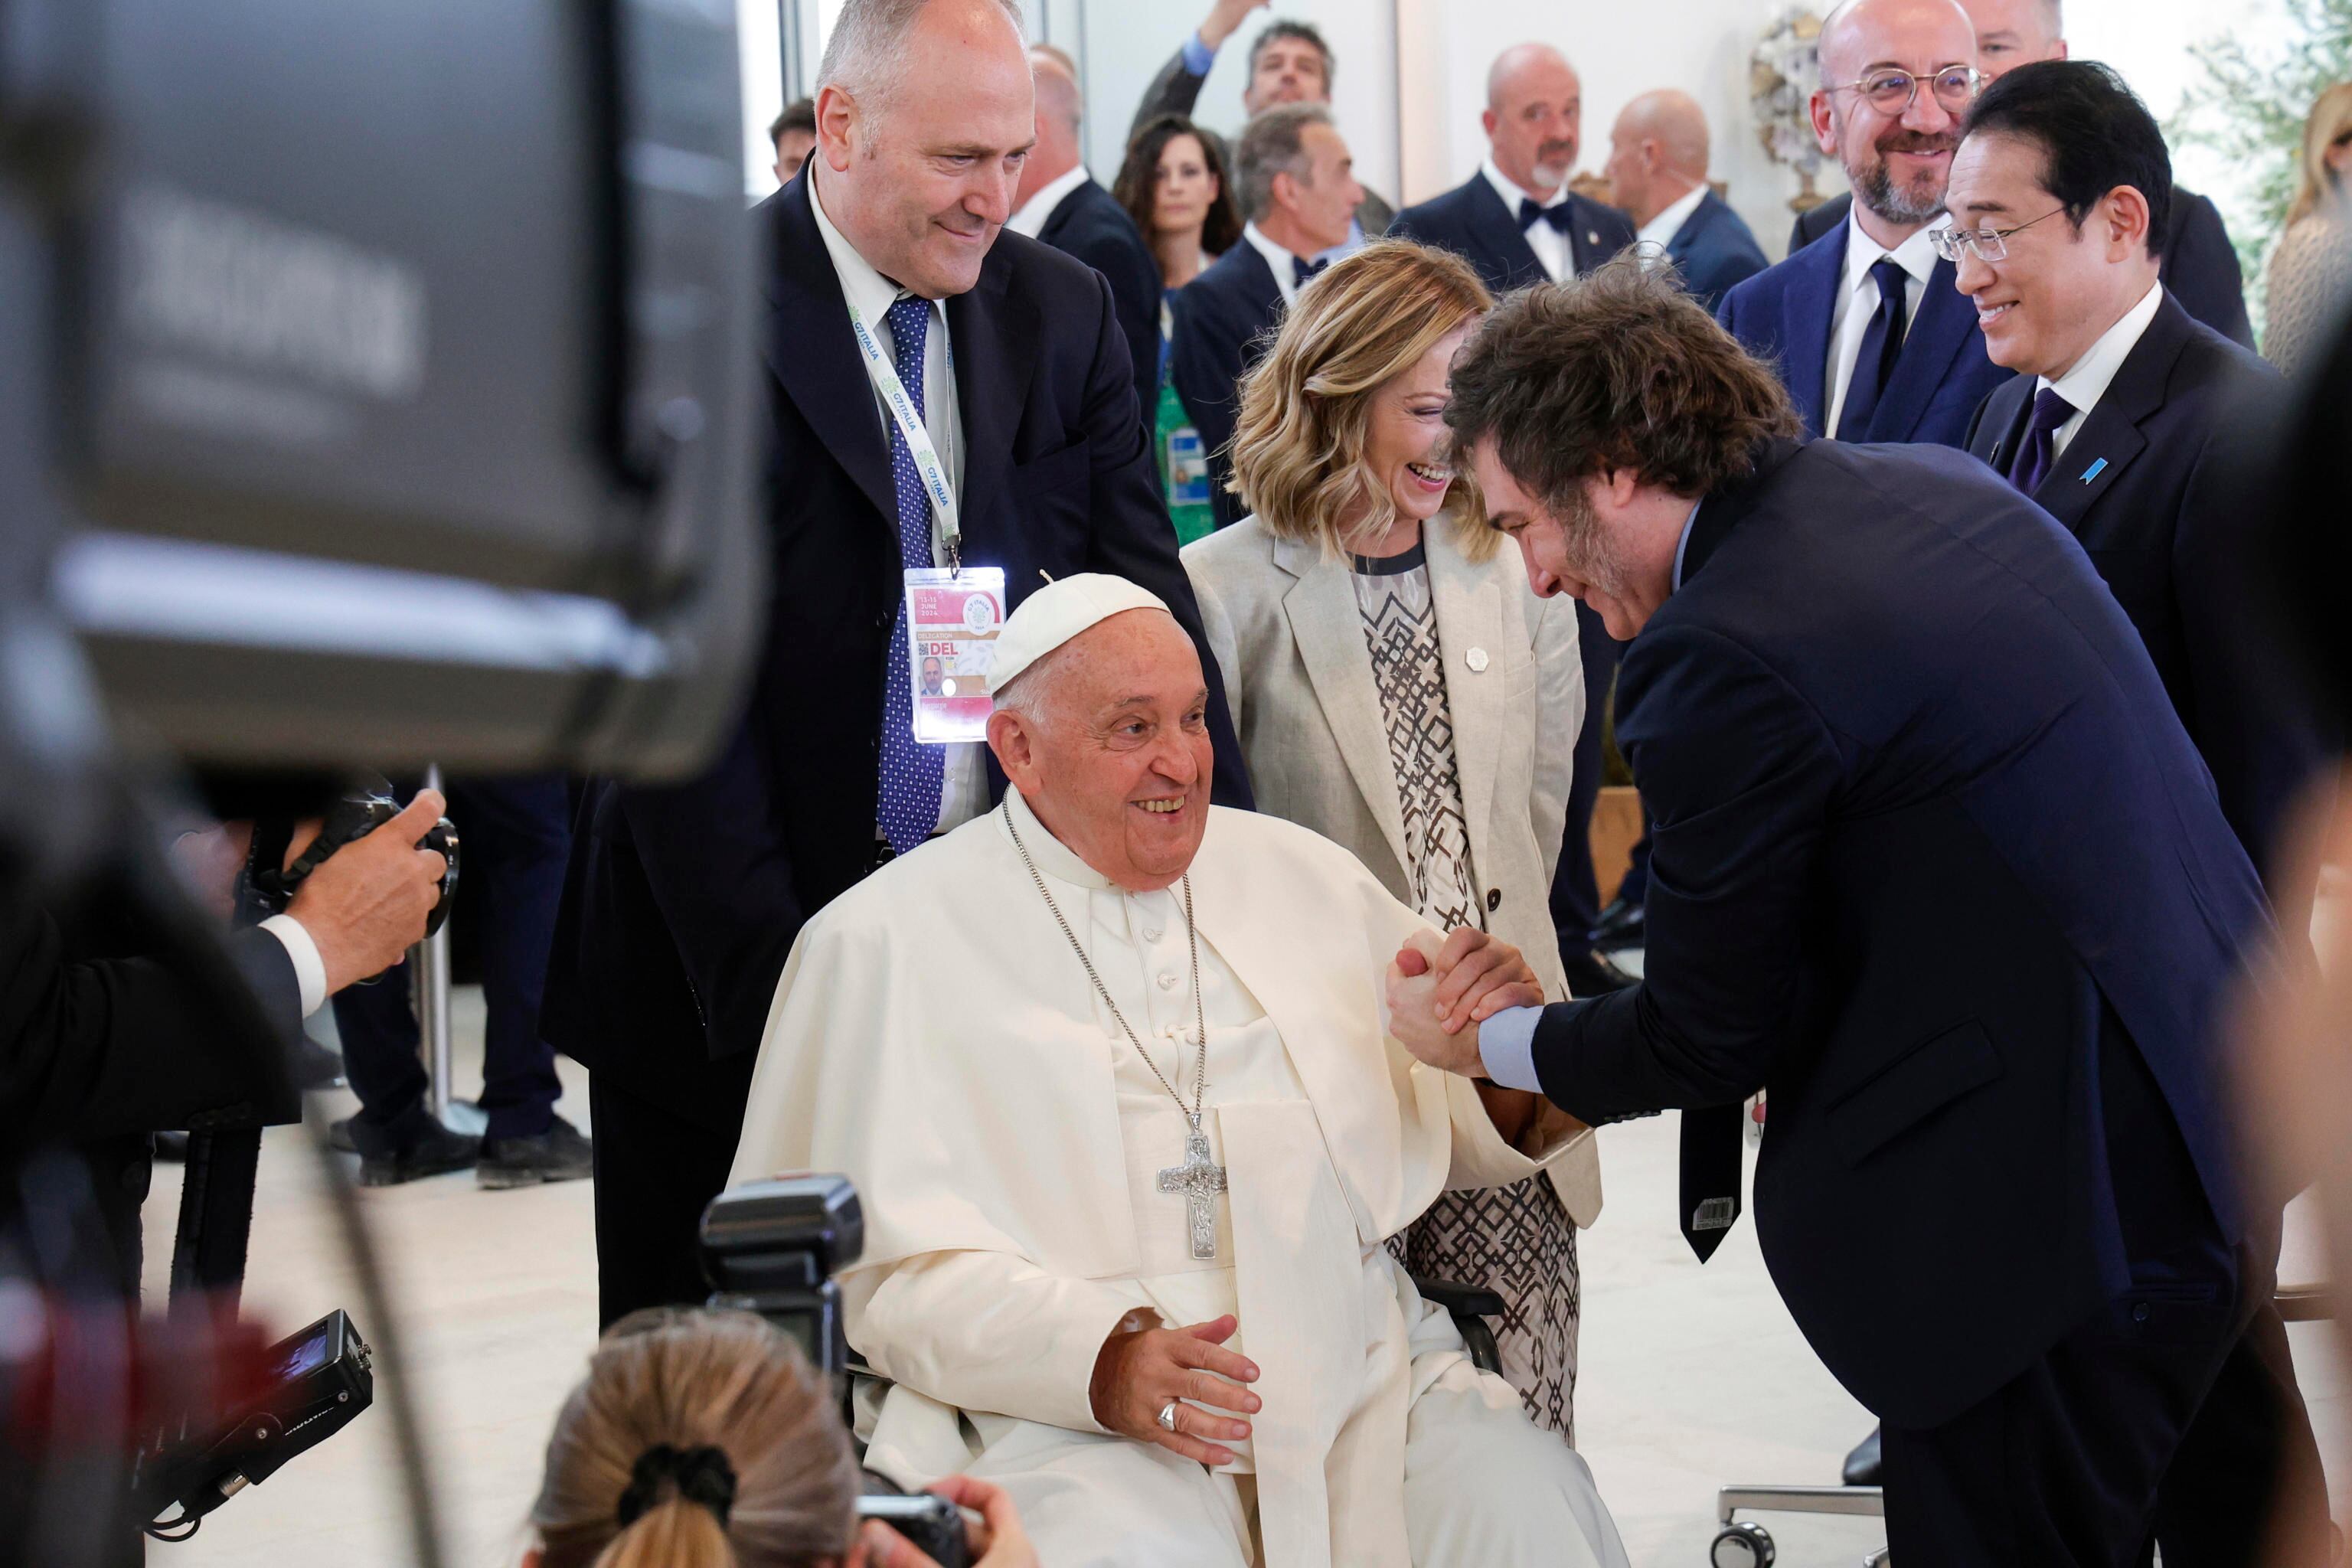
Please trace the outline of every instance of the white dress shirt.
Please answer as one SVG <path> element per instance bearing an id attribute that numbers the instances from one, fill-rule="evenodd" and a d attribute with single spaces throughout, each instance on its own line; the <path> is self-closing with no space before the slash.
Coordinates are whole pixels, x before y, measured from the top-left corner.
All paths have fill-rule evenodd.
<path id="1" fill-rule="evenodd" d="M 960 410 L 943 303 L 931 301 L 923 373 L 924 421 L 949 481 L 961 500 L 964 473 Z M 822 179 L 812 166 L 811 204 L 816 225 L 846 300 L 857 308 L 886 353 L 895 353 L 895 341 L 886 315 L 891 304 L 908 291 L 870 265 L 837 230 L 825 215 L 821 195 Z M 945 832 L 974 817 L 988 807 L 983 745 L 976 742 L 945 746 L 939 831 Z M 892 426 L 887 405 L 877 390 L 873 395 L 876 416 L 881 423 L 887 447 Z M 942 533 L 936 512 L 933 518 L 933 560 L 944 560 Z M 904 660 L 905 647 L 890 648 L 888 657 Z"/>
<path id="2" fill-rule="evenodd" d="M 1088 181 L 1090 174 L 1082 162 L 1037 191 L 1007 221 L 1004 228 L 1034 239 L 1064 198 Z"/>
<path id="3" fill-rule="evenodd" d="M 2052 466 L 2074 437 L 2153 320 L 2163 300 L 2161 282 L 2151 285 L 2142 299 L 2095 342 L 2061 377 L 2038 377 L 2036 391 L 2053 387 L 2075 412 L 2053 433 Z"/>
<path id="4" fill-rule="evenodd" d="M 1294 254 L 1268 237 L 1253 220 L 1245 225 L 1243 238 L 1263 256 L 1274 276 L 1286 310 L 1295 304 L 1298 289 L 1294 265 L 1297 258 Z"/>
<path id="5" fill-rule="evenodd" d="M 1555 282 L 1567 280 L 1576 275 L 1570 237 L 1552 227 L 1550 224 L 1540 220 L 1524 226 L 1523 234 L 1547 275 Z M 1538 206 L 1550 206 L 1566 200 L 1569 193 L 1559 190 L 1549 203 L 1518 186 L 1500 171 L 1490 155 L 1482 165 L 1482 173 L 1501 199 L 1514 224 L 1518 224 L 1521 201 L 1535 201 Z"/>
<path id="6" fill-rule="evenodd" d="M 1641 246 L 1645 266 L 1654 267 L 1664 260 L 1665 247 L 1699 205 L 1707 193 L 1707 186 L 1702 182 L 1655 216 L 1637 230 L 1636 242 Z"/>
<path id="7" fill-rule="evenodd" d="M 258 922 L 258 928 L 270 933 L 285 949 L 297 978 L 302 1016 L 306 1018 L 316 1013 L 328 998 L 327 979 L 322 959 L 311 936 L 299 920 L 289 915 L 278 913 Z"/>
<path id="8" fill-rule="evenodd" d="M 1871 238 L 1859 225 L 1858 207 L 1850 213 L 1843 279 L 1833 303 L 1825 384 L 1829 395 L 1822 432 L 1834 437 L 1864 335 L 1880 302 L 1871 268 L 1891 256 L 1906 273 L 1905 334 L 1916 319 L 1928 279 L 1937 262 L 1931 236 L 1935 230 L 1949 226 L 1949 215 L 1940 215 L 1934 222 L 1913 233 L 1891 252 Z"/>

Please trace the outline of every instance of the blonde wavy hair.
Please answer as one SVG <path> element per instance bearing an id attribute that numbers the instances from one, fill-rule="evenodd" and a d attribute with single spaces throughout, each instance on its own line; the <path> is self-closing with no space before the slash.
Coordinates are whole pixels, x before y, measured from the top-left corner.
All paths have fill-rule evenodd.
<path id="1" fill-rule="evenodd" d="M 754 1313 L 727 1310 L 658 1309 L 630 1314 L 607 1331 L 592 1355 L 588 1375 L 565 1402 L 549 1442 L 542 1488 L 530 1513 L 541 1542 L 541 1568 L 804 1568 L 845 1557 L 854 1542 L 861 1475 L 825 1383 L 789 1337 Z"/>
<path id="2" fill-rule="evenodd" d="M 2326 155 L 2334 140 L 2352 126 L 2352 82 L 2339 82 L 2325 89 L 2316 99 L 2305 124 L 2300 186 L 2287 215 L 2286 223 L 2289 227 L 2340 194 L 2338 176 L 2326 164 Z"/>
<path id="3" fill-rule="evenodd" d="M 1412 369 L 1442 339 L 1490 310 L 1495 301 L 1472 267 L 1451 253 L 1403 240 L 1381 240 L 1339 261 L 1303 289 L 1266 353 L 1244 379 L 1232 454 L 1231 489 L 1276 538 L 1314 542 L 1333 558 L 1385 532 L 1397 520 L 1392 498 L 1365 462 L 1373 399 L 1384 385 Z M 1468 474 L 1457 468 L 1444 511 L 1458 548 L 1474 561 L 1492 557 L 1500 537 L 1485 526 L 1483 504 Z"/>

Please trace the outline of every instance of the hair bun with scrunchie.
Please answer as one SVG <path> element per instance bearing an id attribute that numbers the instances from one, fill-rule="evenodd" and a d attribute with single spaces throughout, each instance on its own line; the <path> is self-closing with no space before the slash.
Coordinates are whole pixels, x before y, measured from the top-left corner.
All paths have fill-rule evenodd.
<path id="1" fill-rule="evenodd" d="M 686 1500 L 704 1505 L 713 1512 L 722 1529 L 726 1528 L 737 1490 L 737 1476 L 724 1451 L 711 1445 L 682 1449 L 667 1443 L 646 1449 L 633 1467 L 630 1484 L 620 1496 L 616 1510 L 618 1521 L 625 1529 L 664 1500 L 666 1486 Z"/>

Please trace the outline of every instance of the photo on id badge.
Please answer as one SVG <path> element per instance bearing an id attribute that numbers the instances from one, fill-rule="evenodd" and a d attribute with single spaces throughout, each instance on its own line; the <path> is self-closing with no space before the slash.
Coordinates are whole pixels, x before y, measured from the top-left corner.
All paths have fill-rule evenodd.
<path id="1" fill-rule="evenodd" d="M 920 742 L 944 743 L 982 741 L 993 702 L 988 676 L 1004 615 L 1004 576 L 1001 568 L 965 566 L 959 571 L 946 568 L 912 569 L 905 572 L 914 737 Z"/>

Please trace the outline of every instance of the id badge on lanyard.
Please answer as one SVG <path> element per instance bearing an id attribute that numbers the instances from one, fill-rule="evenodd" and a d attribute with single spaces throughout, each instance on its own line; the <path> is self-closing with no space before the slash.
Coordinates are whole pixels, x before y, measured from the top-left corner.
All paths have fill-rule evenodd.
<path id="1" fill-rule="evenodd" d="M 959 506 L 933 443 L 898 374 L 856 304 L 848 304 L 850 321 L 871 379 L 907 447 L 937 521 L 948 566 L 903 569 L 913 734 L 918 742 L 943 744 L 982 740 L 993 702 L 987 677 L 1006 609 L 1003 569 L 962 565 Z M 950 377 L 953 364 L 951 346 L 948 351 Z"/>

